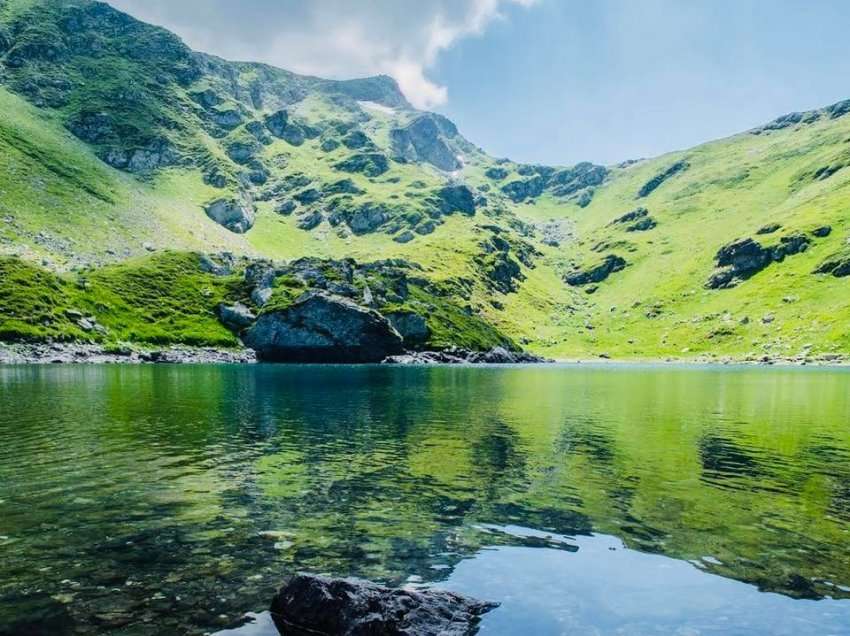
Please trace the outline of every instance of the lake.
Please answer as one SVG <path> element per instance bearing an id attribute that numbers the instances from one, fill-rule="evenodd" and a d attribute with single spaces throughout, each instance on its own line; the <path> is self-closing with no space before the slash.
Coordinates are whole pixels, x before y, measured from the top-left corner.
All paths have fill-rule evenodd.
<path id="1" fill-rule="evenodd" d="M 363 577 L 392 584 L 434 585 L 502 603 L 481 622 L 481 634 L 850 634 L 850 372 L 836 369 L 601 365 L 498 367 L 275 366 L 0 366 L 0 634 L 276 634 L 264 611 L 284 576 L 297 570 Z M 245 612 L 258 612 L 257 622 L 233 631 Z"/>

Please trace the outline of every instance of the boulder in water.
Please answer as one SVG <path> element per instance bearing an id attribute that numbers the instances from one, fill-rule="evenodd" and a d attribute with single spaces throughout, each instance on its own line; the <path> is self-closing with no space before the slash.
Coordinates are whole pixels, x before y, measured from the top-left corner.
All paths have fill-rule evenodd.
<path id="1" fill-rule="evenodd" d="M 271 609 L 273 620 L 281 633 L 302 636 L 320 634 L 343 636 L 383 635 L 388 636 L 466 636 L 475 633 L 481 616 L 499 605 L 469 598 L 448 591 L 392 589 L 354 578 L 338 579 L 300 574 L 293 577 L 273 599 Z"/>

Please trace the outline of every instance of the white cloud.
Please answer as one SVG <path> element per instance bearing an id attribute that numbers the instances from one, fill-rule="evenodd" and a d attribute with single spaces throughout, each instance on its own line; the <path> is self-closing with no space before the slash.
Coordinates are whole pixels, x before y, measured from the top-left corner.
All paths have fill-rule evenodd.
<path id="1" fill-rule="evenodd" d="M 315 0 L 306 3 L 299 0 L 243 0 L 238 3 L 225 0 L 108 0 L 115 6 L 140 18 L 169 28 L 185 39 L 191 47 L 232 59 L 261 61 L 297 72 L 333 78 L 347 78 L 385 73 L 394 77 L 411 103 L 420 108 L 432 108 L 446 102 L 449 92 L 428 76 L 441 54 L 462 39 L 482 35 L 492 22 L 501 18 L 503 9 L 509 5 L 530 6 L 537 0 L 375 0 L 369 3 L 346 0 Z"/>

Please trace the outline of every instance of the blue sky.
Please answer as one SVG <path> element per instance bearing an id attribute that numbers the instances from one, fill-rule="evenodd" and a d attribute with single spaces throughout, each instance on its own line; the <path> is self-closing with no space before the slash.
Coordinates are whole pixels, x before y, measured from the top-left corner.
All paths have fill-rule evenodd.
<path id="1" fill-rule="evenodd" d="M 139 17 L 171 28 L 194 47 L 230 58 L 264 61 L 296 71 L 337 78 L 383 73 L 394 74 L 413 103 L 449 115 L 469 139 L 496 155 L 532 162 L 568 164 L 583 160 L 607 163 L 660 154 L 738 132 L 790 111 L 817 107 L 850 97 L 850 3 L 845 0 L 415 0 L 374 0 L 354 3 L 347 0 L 180 0 L 109 0 Z"/>

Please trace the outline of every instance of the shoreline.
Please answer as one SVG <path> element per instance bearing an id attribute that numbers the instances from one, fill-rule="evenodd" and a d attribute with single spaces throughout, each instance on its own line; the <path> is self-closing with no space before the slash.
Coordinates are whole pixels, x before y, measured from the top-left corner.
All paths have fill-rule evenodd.
<path id="1" fill-rule="evenodd" d="M 81 343 L 18 343 L 0 342 L 0 365 L 87 364 L 255 364 L 260 362 L 253 350 L 179 345 L 151 348 L 128 344 L 118 345 L 104 345 Z M 387 366 L 429 366 L 440 365 L 503 366 L 507 364 L 614 366 L 654 365 L 663 366 L 697 366 L 718 367 L 735 366 L 784 367 L 850 367 L 850 357 L 842 354 L 825 354 L 809 357 L 774 358 L 765 356 L 757 358 L 751 356 L 740 358 L 729 357 L 669 358 L 615 358 L 609 357 L 540 359 L 534 360 L 532 355 L 519 362 L 503 362 L 444 360 L 445 356 L 437 354 L 418 357 L 402 363 L 391 364 Z"/>

